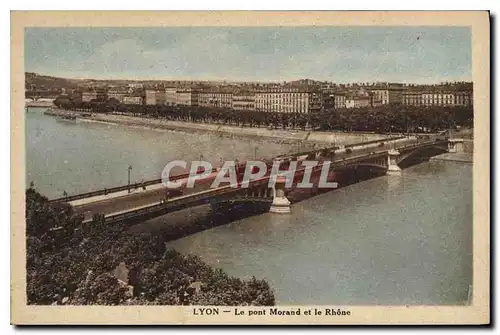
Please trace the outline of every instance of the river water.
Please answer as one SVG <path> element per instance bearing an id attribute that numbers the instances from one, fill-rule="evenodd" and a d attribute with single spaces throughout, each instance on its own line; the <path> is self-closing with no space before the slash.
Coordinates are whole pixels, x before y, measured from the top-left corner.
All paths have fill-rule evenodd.
<path id="1" fill-rule="evenodd" d="M 467 303 L 469 285 L 472 281 L 472 166 L 454 163 L 428 162 L 404 170 L 402 176 L 384 176 L 349 186 L 294 204 L 290 215 L 269 213 L 210 229 L 172 242 L 171 246 L 182 252 L 196 254 L 212 265 L 220 267 L 232 275 L 240 277 L 255 277 L 267 279 L 273 288 L 279 304 L 461 304 Z"/>
<path id="2" fill-rule="evenodd" d="M 472 165 L 447 162 L 426 162 L 404 170 L 402 176 L 383 176 L 319 195 L 293 205 L 291 214 L 263 214 L 206 230 L 171 242 L 171 246 L 184 253 L 195 253 L 210 264 L 223 269 L 231 275 L 245 278 L 253 276 L 268 280 L 274 290 L 278 304 L 381 304 L 385 305 L 420 304 L 453 305 L 467 303 L 469 287 L 472 283 Z M 27 181 L 34 181 L 37 189 L 50 197 L 60 195 L 64 189 L 71 193 L 125 184 L 128 164 L 133 164 L 133 178 L 153 179 L 168 160 L 185 157 L 195 160 L 202 152 L 216 161 L 222 156 L 253 155 L 254 146 L 259 146 L 259 151 L 269 155 L 281 153 L 284 147 L 277 144 L 225 139 L 209 135 L 178 133 L 95 123 L 58 121 L 35 110 L 27 113 Z"/>
<path id="3" fill-rule="evenodd" d="M 210 134 L 178 132 L 80 120 L 74 121 L 61 119 L 43 114 L 46 108 L 30 108 L 26 114 L 26 183 L 34 182 L 36 189 L 49 198 L 62 197 L 65 190 L 69 195 L 128 184 L 128 165 L 132 165 L 131 182 L 157 179 L 161 177 L 162 170 L 169 161 L 180 159 L 190 161 L 199 159 L 202 153 L 203 160 L 210 161 L 215 166 L 220 166 L 220 160 L 245 159 L 253 158 L 255 154 L 259 157 L 272 157 L 290 150 L 296 150 L 295 146 L 254 140 L 235 140 Z"/>

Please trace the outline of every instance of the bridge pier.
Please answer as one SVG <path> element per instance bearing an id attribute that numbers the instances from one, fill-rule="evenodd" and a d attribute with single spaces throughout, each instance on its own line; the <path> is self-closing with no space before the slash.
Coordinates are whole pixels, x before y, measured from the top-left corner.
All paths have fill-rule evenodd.
<path id="1" fill-rule="evenodd" d="M 448 142 L 448 152 L 453 153 L 463 153 L 464 151 L 463 144 L 464 140 L 462 139 L 449 139 Z"/>
<path id="2" fill-rule="evenodd" d="M 272 213 L 290 213 L 290 201 L 286 198 L 285 193 L 285 188 L 286 178 L 283 176 L 277 176 L 276 181 L 273 187 L 273 201 L 269 211 Z"/>
<path id="3" fill-rule="evenodd" d="M 387 175 L 401 175 L 401 169 L 397 164 L 397 158 L 399 157 L 400 153 L 399 151 L 393 149 L 388 152 L 388 164 Z"/>

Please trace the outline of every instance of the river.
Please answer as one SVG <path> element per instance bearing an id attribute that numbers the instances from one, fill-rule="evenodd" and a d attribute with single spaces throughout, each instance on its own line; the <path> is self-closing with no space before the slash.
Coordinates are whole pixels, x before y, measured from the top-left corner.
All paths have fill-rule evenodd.
<path id="1" fill-rule="evenodd" d="M 263 214 L 216 227 L 170 242 L 170 246 L 184 253 L 195 253 L 207 262 L 235 276 L 246 278 L 253 276 L 268 280 L 275 293 L 278 304 L 318 304 L 333 305 L 348 304 L 381 305 L 422 304 L 453 305 L 466 303 L 472 279 L 472 165 L 447 162 L 426 162 L 404 170 L 402 176 L 384 176 L 352 185 L 293 204 L 292 214 Z M 196 159 L 201 152 L 215 162 L 221 157 L 252 156 L 256 145 L 262 155 L 273 155 L 289 148 L 276 144 L 220 138 L 216 136 L 133 128 L 107 124 L 63 121 L 42 114 L 43 110 L 35 109 L 26 113 L 27 135 L 27 181 L 33 181 L 38 190 L 50 197 L 59 196 L 65 189 L 69 194 L 125 184 L 128 164 L 133 165 L 133 180 L 155 178 L 168 160 L 181 158 Z"/>
<path id="2" fill-rule="evenodd" d="M 427 162 L 404 170 L 402 176 L 384 176 L 349 186 L 294 204 L 290 215 L 264 214 L 214 228 L 171 242 L 170 246 L 184 253 L 195 253 L 209 263 L 237 277 L 255 277 L 268 279 L 275 292 L 278 304 L 381 304 L 385 305 L 420 304 L 453 305 L 467 303 L 469 286 L 472 282 L 472 165 L 437 162 Z"/>
<path id="3" fill-rule="evenodd" d="M 156 179 L 160 178 L 165 164 L 175 159 L 198 160 L 202 154 L 204 160 L 210 161 L 215 166 L 219 166 L 221 159 L 229 160 L 236 159 L 252 159 L 256 153 L 258 157 L 272 157 L 290 150 L 295 150 L 297 146 L 266 142 L 254 139 L 242 140 L 235 140 L 211 134 L 189 133 L 139 127 L 134 127 L 83 120 L 65 120 L 42 114 L 47 108 L 30 108 L 26 114 L 26 180 L 28 185 L 32 181 L 38 191 L 50 198 L 62 197 L 65 190 L 69 195 L 128 184 L 128 166 L 132 165 L 131 182 Z"/>

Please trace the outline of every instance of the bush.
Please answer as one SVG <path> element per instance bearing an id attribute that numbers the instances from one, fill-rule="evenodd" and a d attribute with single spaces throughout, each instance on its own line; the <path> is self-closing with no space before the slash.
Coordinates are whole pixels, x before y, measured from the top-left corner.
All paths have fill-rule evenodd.
<path id="1" fill-rule="evenodd" d="M 190 255 L 183 255 L 172 249 L 166 249 L 167 235 L 135 234 L 128 231 L 125 225 L 104 225 L 98 226 L 99 220 L 93 223 L 96 227 L 81 227 L 81 218 L 75 219 L 71 206 L 65 205 L 54 207 L 30 186 L 26 193 L 27 241 L 27 294 L 28 304 L 47 305 L 56 304 L 103 305 L 275 305 L 274 295 L 267 282 L 255 279 L 245 281 L 229 276 L 220 269 L 213 269 L 198 257 Z M 114 271 L 122 261 L 126 266 L 125 278 L 119 279 L 114 275 Z"/>

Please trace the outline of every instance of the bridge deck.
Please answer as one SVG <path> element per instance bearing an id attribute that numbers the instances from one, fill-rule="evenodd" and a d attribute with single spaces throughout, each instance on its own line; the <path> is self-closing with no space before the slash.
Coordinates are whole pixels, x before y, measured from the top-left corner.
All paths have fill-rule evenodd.
<path id="1" fill-rule="evenodd" d="M 162 183 L 151 185 L 146 187 L 146 189 L 138 188 L 130 189 L 130 192 L 127 190 L 100 195 L 85 198 L 67 202 L 74 207 L 79 206 L 90 203 L 108 200 L 117 198 L 124 197 L 136 194 L 145 193 L 156 190 L 165 188 L 165 185 Z"/>
<path id="2" fill-rule="evenodd" d="M 93 213 L 103 213 L 106 217 L 119 217 L 128 213 L 144 211 L 149 211 L 148 208 L 152 211 L 163 211 L 169 208 L 180 208 L 190 205 L 195 206 L 199 203 L 206 202 L 209 197 L 220 197 L 227 193 L 233 194 L 235 188 L 228 186 L 223 186 L 215 189 L 197 188 L 185 190 L 186 194 L 165 200 L 165 192 L 168 188 L 162 183 L 147 186 L 145 190 L 141 188 L 131 190 L 130 194 L 127 190 L 116 192 L 105 195 L 98 195 L 86 198 L 71 201 L 70 204 L 74 206 L 76 212 L 84 214 L 85 221 L 91 220 Z M 420 147 L 437 144 L 438 142 L 430 140 L 426 141 L 415 141 L 408 140 L 400 143 L 397 146 L 387 145 L 380 147 L 367 147 L 354 150 L 350 153 L 335 154 L 335 159 L 331 163 L 331 168 L 340 168 L 343 166 L 360 163 L 365 160 L 369 164 L 370 159 L 383 157 L 387 155 L 387 151 L 394 148 L 405 151 Z M 258 185 L 258 183 L 268 183 L 269 175 L 258 181 L 253 181 L 251 185 Z M 214 179 L 217 172 L 212 172 L 212 175 L 205 180 L 210 183 Z"/>

